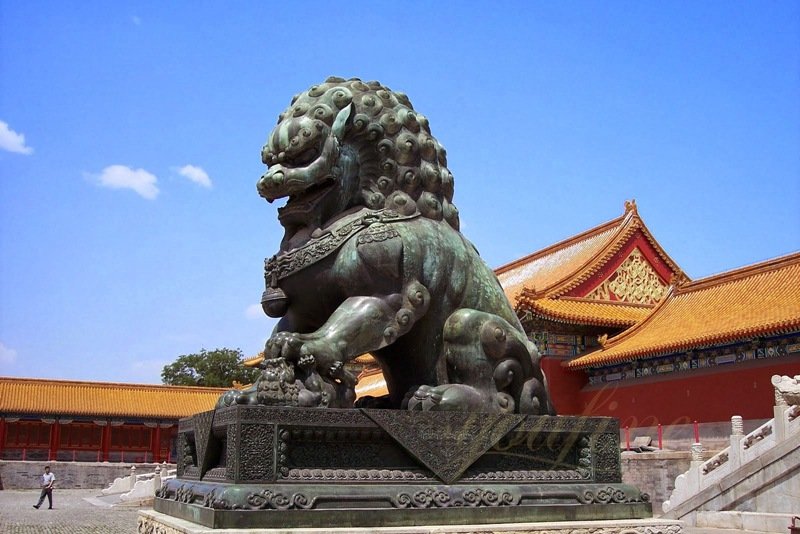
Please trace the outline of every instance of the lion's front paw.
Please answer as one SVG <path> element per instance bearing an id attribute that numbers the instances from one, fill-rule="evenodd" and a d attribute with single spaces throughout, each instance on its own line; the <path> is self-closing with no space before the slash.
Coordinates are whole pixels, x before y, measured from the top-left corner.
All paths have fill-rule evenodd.
<path id="1" fill-rule="evenodd" d="M 264 353 L 266 359 L 284 358 L 288 361 L 297 361 L 300 349 L 303 345 L 301 338 L 302 334 L 290 332 L 276 332 L 266 343 Z"/>
<path id="2" fill-rule="evenodd" d="M 299 349 L 298 364 L 301 365 L 308 364 L 312 362 L 316 370 L 321 376 L 331 378 L 338 378 L 337 374 L 344 370 L 343 367 L 344 354 L 331 343 L 327 340 L 305 339 Z"/>
<path id="3" fill-rule="evenodd" d="M 294 362 L 296 366 L 307 372 L 315 371 L 324 377 L 334 378 L 349 381 L 349 374 L 344 368 L 344 354 L 337 344 L 314 333 L 304 334 L 289 332 L 277 332 L 267 342 L 265 348 L 265 359 L 283 358 L 288 361 Z"/>
<path id="4" fill-rule="evenodd" d="M 498 399 L 489 396 L 480 390 L 464 384 L 446 384 L 433 387 L 425 385 L 418 388 L 408 400 L 407 409 L 413 411 L 461 411 L 494 412 L 508 411 L 498 404 Z"/>
<path id="5" fill-rule="evenodd" d="M 411 411 L 429 411 L 434 409 L 442 401 L 442 389 L 436 388 L 426 385 L 422 385 L 415 391 L 408 393 L 404 402 L 405 407 Z"/>

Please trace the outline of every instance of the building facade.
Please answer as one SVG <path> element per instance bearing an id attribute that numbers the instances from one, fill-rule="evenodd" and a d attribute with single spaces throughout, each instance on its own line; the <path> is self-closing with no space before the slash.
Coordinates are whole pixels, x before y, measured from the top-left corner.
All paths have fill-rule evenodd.
<path id="1" fill-rule="evenodd" d="M 696 421 L 703 422 L 726 421 L 734 414 L 750 420 L 769 418 L 775 398 L 770 379 L 773 375 L 800 375 L 800 252 L 691 282 L 673 284 L 647 317 L 622 333 L 602 340 L 600 346 L 567 362 L 564 366 L 571 371 L 583 371 L 587 376 L 587 383 L 577 395 L 584 412 L 618 416 L 623 425 L 638 426 L 672 425 Z"/>
<path id="2" fill-rule="evenodd" d="M 498 277 L 531 339 L 539 345 L 554 402 L 559 413 L 618 417 L 622 427 L 648 427 L 728 421 L 733 414 L 752 420 L 770 418 L 774 399 L 769 377 L 775 374 L 794 376 L 800 372 L 800 254 L 793 254 L 692 282 L 644 225 L 634 201 L 625 203 L 625 213 L 618 218 L 496 270 Z"/>
<path id="3" fill-rule="evenodd" d="M 212 408 L 224 389 L 35 379 L 0 377 L 0 459 L 9 460 L 126 462 L 170 462 L 175 456 L 174 446 L 178 419 Z"/>
<path id="4" fill-rule="evenodd" d="M 635 201 L 628 201 L 622 216 L 494 270 L 530 339 L 536 342 L 542 356 L 541 362 L 557 413 L 567 415 L 597 415 L 618 417 L 622 427 L 647 427 L 728 421 L 732 415 L 740 415 L 749 421 L 770 418 L 773 404 L 770 377 L 775 374 L 792 376 L 800 374 L 800 254 L 793 254 L 699 280 L 692 281 L 662 247 L 640 217 Z M 379 395 L 386 388 L 375 364 L 365 369 L 357 390 Z"/>

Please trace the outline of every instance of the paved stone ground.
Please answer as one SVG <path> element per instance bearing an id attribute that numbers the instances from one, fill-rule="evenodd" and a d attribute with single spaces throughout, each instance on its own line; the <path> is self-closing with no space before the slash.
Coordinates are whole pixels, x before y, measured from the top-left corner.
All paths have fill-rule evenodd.
<path id="1" fill-rule="evenodd" d="M 39 510 L 32 507 L 38 500 L 39 490 L 8 490 L 0 491 L 0 532 L 8 534 L 133 534 L 137 532 L 138 507 L 112 507 L 94 498 L 101 494 L 99 489 L 81 490 L 60 490 L 56 489 L 53 494 L 54 505 L 52 510 L 47 510 L 47 499 Z M 85 499 L 93 499 L 93 503 Z"/>

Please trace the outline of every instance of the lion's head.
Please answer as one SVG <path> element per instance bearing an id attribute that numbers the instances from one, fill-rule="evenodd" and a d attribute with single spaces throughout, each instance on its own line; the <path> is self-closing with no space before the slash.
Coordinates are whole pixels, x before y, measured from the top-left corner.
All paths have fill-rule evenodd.
<path id="1" fill-rule="evenodd" d="M 365 83 L 356 78 L 348 80 L 333 77 L 294 97 L 290 106 L 282 113 L 262 150 L 262 161 L 270 167 L 257 183 L 259 194 L 269 201 L 289 196 L 288 204 L 279 211 L 279 220 L 288 229 L 303 226 L 320 226 L 336 214 L 355 206 L 365 206 L 371 209 L 389 208 L 404 214 L 419 212 L 425 217 L 445 221 L 455 229 L 459 228 L 458 211 L 452 203 L 454 188 L 453 176 L 447 168 L 445 150 L 431 134 L 427 119 L 414 111 L 406 95 L 391 90 L 374 81 Z"/>

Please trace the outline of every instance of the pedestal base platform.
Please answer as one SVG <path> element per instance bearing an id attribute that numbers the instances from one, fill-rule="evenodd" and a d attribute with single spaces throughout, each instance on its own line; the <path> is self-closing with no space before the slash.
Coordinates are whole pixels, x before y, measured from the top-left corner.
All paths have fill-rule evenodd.
<path id="1" fill-rule="evenodd" d="M 427 526 L 423 525 L 399 527 L 333 528 L 324 527 L 316 528 L 228 529 L 222 531 L 226 534 L 318 534 L 324 533 L 342 534 L 508 534 L 680 534 L 684 532 L 682 522 L 674 520 L 648 519 L 631 520 L 578 521 L 560 522 L 545 522 L 541 521 L 524 523 L 452 525 L 439 525 Z M 138 532 L 154 534 L 215 534 L 221 532 L 217 530 L 151 510 L 142 510 L 138 520 Z"/>
<path id="2" fill-rule="evenodd" d="M 174 495 L 179 498 L 156 498 L 153 505 L 156 511 L 213 528 L 270 528 L 285 527 L 298 528 L 400 526 L 425 524 L 430 525 L 449 525 L 516 522 L 523 521 L 564 521 L 610 519 L 633 519 L 651 516 L 651 504 L 643 500 L 635 488 L 622 484 L 547 484 L 425 485 L 404 484 L 390 485 L 366 484 L 279 484 L 264 486 L 170 481 L 170 489 L 161 493 Z"/>
<path id="3" fill-rule="evenodd" d="M 283 408 L 240 405 L 200 414 L 180 422 L 178 441 L 178 476 L 161 486 L 154 501 L 154 511 L 211 528 L 347 528 L 428 525 L 460 525 L 555 521 L 624 520 L 652 517 L 648 495 L 621 481 L 618 424 L 611 418 L 530 416 L 515 414 Z"/>

